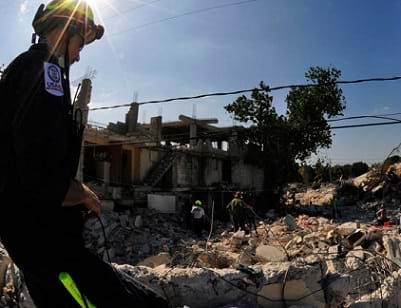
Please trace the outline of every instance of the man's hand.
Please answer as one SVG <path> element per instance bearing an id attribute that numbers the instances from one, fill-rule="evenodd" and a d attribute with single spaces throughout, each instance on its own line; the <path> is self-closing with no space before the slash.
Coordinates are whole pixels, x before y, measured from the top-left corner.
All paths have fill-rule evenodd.
<path id="1" fill-rule="evenodd" d="M 85 208 L 99 216 L 101 211 L 100 201 L 96 194 L 88 187 L 84 184 L 76 180 L 71 180 L 69 189 L 62 205 L 68 207 L 72 206 L 81 205 L 81 204 L 85 206 Z"/>
<path id="2" fill-rule="evenodd" d="M 82 184 L 85 191 L 85 194 L 86 196 L 83 202 L 84 206 L 90 211 L 94 213 L 98 216 L 100 215 L 101 211 L 101 204 L 99 199 L 97 195 L 84 184 Z"/>

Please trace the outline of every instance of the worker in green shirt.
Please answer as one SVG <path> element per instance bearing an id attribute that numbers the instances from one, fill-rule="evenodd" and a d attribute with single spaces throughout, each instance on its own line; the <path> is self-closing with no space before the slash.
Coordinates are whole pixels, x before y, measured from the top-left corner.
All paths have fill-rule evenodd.
<path id="1" fill-rule="evenodd" d="M 234 197 L 231 201 L 227 206 L 234 226 L 234 232 L 238 231 L 240 229 L 246 231 L 245 224 L 245 209 L 246 205 L 244 201 L 242 199 L 242 193 L 237 191 L 234 195 Z"/>

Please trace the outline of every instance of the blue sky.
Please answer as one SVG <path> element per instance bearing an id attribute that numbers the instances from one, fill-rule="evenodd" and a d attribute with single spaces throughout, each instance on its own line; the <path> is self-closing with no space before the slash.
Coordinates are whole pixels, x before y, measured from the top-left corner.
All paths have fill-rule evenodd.
<path id="1" fill-rule="evenodd" d="M 305 82 L 304 73 L 311 66 L 334 66 L 343 71 L 343 80 L 401 75 L 401 0 L 355 0 L 260 0 L 184 16 L 162 22 L 157 21 L 196 10 L 237 2 L 241 0 L 90 0 L 95 3 L 98 23 L 102 17 L 106 30 L 106 38 L 83 49 L 80 63 L 73 66 L 71 74 L 72 81 L 84 74 L 89 66 L 97 71 L 93 86 L 92 107 L 131 103 L 136 92 L 140 101 L 223 91 L 228 91 L 255 87 L 263 79 L 267 85 L 273 86 Z M 401 142 L 401 125 L 334 130 L 333 148 L 319 155 L 336 163 L 346 163 L 362 160 L 370 163 L 381 160 L 396 146 Z M 0 63 L 8 64 L 16 55 L 29 47 L 32 30 L 31 20 L 41 1 L 33 0 L 0 0 Z M 342 86 L 347 102 L 345 116 L 401 112 L 401 107 L 399 102 L 401 81 Z M 223 126 L 234 124 L 222 106 L 235 100 L 235 96 L 199 100 L 141 107 L 139 121 L 148 120 L 152 116 L 162 115 L 164 121 L 176 120 L 179 114 L 195 115 L 199 118 L 217 117 Z M 94 111 L 90 116 L 91 120 L 103 123 L 124 119 L 127 108 L 106 111 Z M 279 112 L 284 112 L 286 91 L 273 92 L 275 106 Z"/>

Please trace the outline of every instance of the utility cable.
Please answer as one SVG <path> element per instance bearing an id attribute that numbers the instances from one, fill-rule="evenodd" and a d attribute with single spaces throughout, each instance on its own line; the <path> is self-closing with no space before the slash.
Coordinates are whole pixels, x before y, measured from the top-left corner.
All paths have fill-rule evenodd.
<path id="1" fill-rule="evenodd" d="M 243 1 L 224 4 L 216 6 L 210 7 L 205 8 L 191 11 L 180 14 L 165 18 L 153 21 L 136 26 L 130 27 L 126 29 L 112 33 L 107 36 L 111 37 L 124 33 L 143 28 L 153 25 L 165 22 L 176 19 L 181 17 L 202 13 L 208 11 L 234 6 L 240 5 L 252 2 L 259 1 L 257 0 L 247 0 Z"/>
<path id="2" fill-rule="evenodd" d="M 205 248 L 206 254 L 207 252 L 208 244 L 210 240 L 213 230 L 214 216 L 214 205 L 215 203 L 213 199 L 212 204 L 211 221 L 210 231 L 206 242 Z"/>
<path id="3" fill-rule="evenodd" d="M 104 18 L 104 20 L 108 20 L 113 18 L 115 17 L 119 17 L 126 14 L 141 8 L 148 6 L 157 2 L 159 2 L 162 0 L 155 0 L 153 1 L 145 2 L 136 6 L 127 9 L 122 12 L 117 12 L 111 15 Z"/>
<path id="4" fill-rule="evenodd" d="M 109 249 L 112 247 L 109 247 L 107 236 L 105 230 L 104 224 L 103 223 L 101 217 L 100 217 L 96 215 L 96 216 L 99 221 L 101 225 L 102 230 L 105 244 L 104 243 L 105 247 L 106 253 L 108 261 L 110 264 L 111 266 L 111 259 L 109 253 Z"/>
<path id="5" fill-rule="evenodd" d="M 394 120 L 396 121 L 400 119 L 390 118 L 388 116 L 401 115 L 401 112 L 386 114 L 385 114 L 369 115 L 351 116 L 347 117 L 337 118 L 332 119 L 328 119 L 327 122 L 335 122 L 339 121 L 350 120 L 366 118 L 376 118 L 390 120 Z"/>
<path id="6" fill-rule="evenodd" d="M 188 96 L 171 98 L 158 100 L 152 100 L 140 102 L 135 102 L 124 104 L 109 106 L 90 108 L 90 111 L 102 110 L 117 109 L 115 108 L 129 107 L 136 103 L 140 105 L 167 103 L 175 101 L 182 101 L 218 96 L 223 96 L 240 94 L 255 91 L 261 92 L 266 91 L 268 92 L 285 89 L 297 88 L 315 87 L 324 86 L 324 84 L 294 84 L 292 85 L 288 85 L 273 87 L 265 89 L 259 88 L 248 89 L 226 92 L 222 92 L 210 93 L 192 96 Z M 369 82 L 390 81 L 400 80 L 401 76 L 396 76 L 394 77 L 382 77 L 372 78 L 353 80 L 335 81 L 335 84 L 356 84 Z"/>
<path id="7" fill-rule="evenodd" d="M 385 122 L 381 122 L 362 124 L 350 125 L 336 126 L 330 127 L 330 129 L 334 129 L 351 128 L 364 127 L 375 126 L 392 125 L 397 124 L 401 124 L 401 120 L 397 120 L 393 121 Z"/>

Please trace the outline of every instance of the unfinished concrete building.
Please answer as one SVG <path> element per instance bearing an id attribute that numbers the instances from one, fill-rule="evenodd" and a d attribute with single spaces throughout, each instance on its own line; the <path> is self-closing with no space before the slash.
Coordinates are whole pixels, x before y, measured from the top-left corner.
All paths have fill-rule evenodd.
<path id="1" fill-rule="evenodd" d="M 87 181 L 96 180 L 112 186 L 132 187 L 149 191 L 179 192 L 196 190 L 201 191 L 215 190 L 219 188 L 249 190 L 261 190 L 263 185 L 263 170 L 244 162 L 246 147 L 238 143 L 237 134 L 243 127 L 218 127 L 214 125 L 218 123 L 218 119 L 195 119 L 181 114 L 177 121 L 164 123 L 161 117 L 153 117 L 149 124 L 138 124 L 138 104 L 133 104 L 126 116 L 125 122 L 110 123 L 107 127 L 99 127 L 95 125 L 88 125 L 85 134 L 85 149 L 84 172 Z"/>

